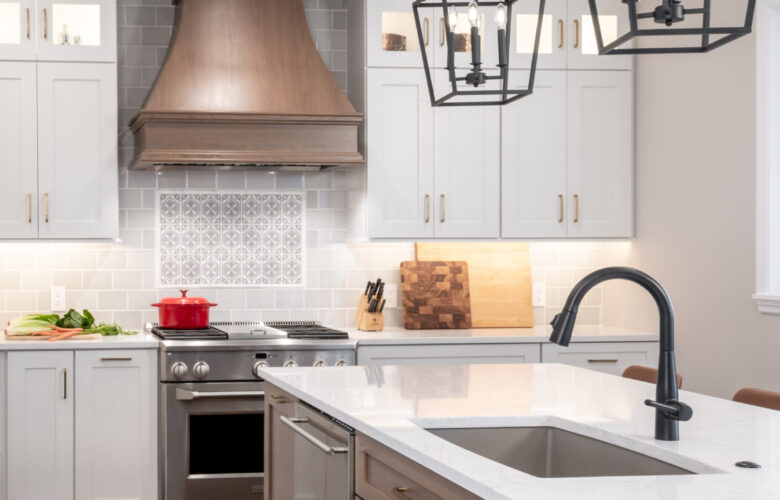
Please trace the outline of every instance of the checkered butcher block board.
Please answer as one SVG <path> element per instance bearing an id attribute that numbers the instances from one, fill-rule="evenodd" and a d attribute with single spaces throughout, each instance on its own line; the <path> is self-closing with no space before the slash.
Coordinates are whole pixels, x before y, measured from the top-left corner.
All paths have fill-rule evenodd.
<path id="1" fill-rule="evenodd" d="M 433 329 L 464 329 L 471 328 L 471 311 L 467 261 L 414 261 L 401 263 L 401 281 L 404 323 L 405 328 L 410 330 Z"/>

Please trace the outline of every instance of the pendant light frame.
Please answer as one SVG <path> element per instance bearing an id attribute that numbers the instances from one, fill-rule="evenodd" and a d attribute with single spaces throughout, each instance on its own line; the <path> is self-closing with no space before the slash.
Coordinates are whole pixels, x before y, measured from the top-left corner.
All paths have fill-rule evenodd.
<path id="1" fill-rule="evenodd" d="M 479 7 L 497 7 L 502 4 L 506 7 L 505 49 L 506 63 L 498 65 L 499 75 L 484 75 L 487 82 L 500 80 L 500 89 L 494 90 L 479 89 L 469 90 L 460 89 L 461 84 L 466 85 L 467 76 L 458 77 L 454 62 L 446 68 L 451 91 L 441 97 L 437 98 L 425 43 L 419 8 L 442 8 L 448 56 L 448 61 L 454 61 L 455 47 L 454 37 L 449 22 L 449 9 L 453 7 L 468 8 L 470 2 L 461 0 L 450 1 L 446 0 L 433 1 L 427 0 L 413 0 L 413 11 L 431 103 L 432 107 L 481 106 L 504 105 L 533 94 L 545 5 L 545 0 L 539 0 L 539 10 L 528 84 L 524 89 L 509 89 L 509 66 L 512 37 L 512 6 L 519 0 L 489 1 L 479 1 Z M 474 97 L 477 96 L 495 96 L 495 100 L 481 101 L 457 101 L 457 97 Z M 479 69 L 471 69 L 470 73 Z"/>
<path id="2" fill-rule="evenodd" d="M 653 18 L 653 13 L 638 13 L 635 0 L 612 0 L 616 2 L 621 1 L 627 5 L 630 27 L 630 31 L 609 44 L 604 46 L 597 4 L 597 0 L 588 0 L 595 30 L 597 46 L 600 55 L 674 54 L 687 53 L 706 53 L 744 36 L 751 33 L 755 9 L 756 0 L 747 0 L 747 11 L 744 25 L 735 27 L 714 27 L 710 26 L 711 8 L 711 0 L 704 0 L 703 7 L 684 10 L 686 15 L 697 15 L 702 17 L 701 28 L 678 28 L 664 27 L 653 29 L 639 29 L 639 20 Z M 701 45 L 678 47 L 632 48 L 619 48 L 636 37 L 669 36 L 687 36 L 701 36 Z M 710 41 L 711 35 L 726 35 L 714 42 Z"/>

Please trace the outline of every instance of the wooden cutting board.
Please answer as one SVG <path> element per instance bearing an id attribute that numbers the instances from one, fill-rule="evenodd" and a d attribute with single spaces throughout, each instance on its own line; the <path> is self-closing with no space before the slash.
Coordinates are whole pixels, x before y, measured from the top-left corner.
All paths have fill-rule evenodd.
<path id="1" fill-rule="evenodd" d="M 24 341 L 43 341 L 53 337 L 54 336 L 38 336 L 10 335 L 5 335 L 5 340 Z M 98 334 L 84 334 L 82 335 L 78 335 L 65 339 L 65 341 L 76 340 L 98 340 L 102 338 L 102 335 Z"/>
<path id="2" fill-rule="evenodd" d="M 473 327 L 532 327 L 534 323 L 533 317 L 531 275 L 529 249 L 528 243 L 445 243 L 416 243 L 416 260 L 421 261 L 464 261 L 468 263 L 472 321 Z"/>
<path id="3" fill-rule="evenodd" d="M 468 264 L 464 262 L 444 261 L 422 262 L 401 262 L 401 284 L 404 322 L 405 328 L 412 330 L 429 329 L 465 329 L 471 327 L 471 317 Z"/>

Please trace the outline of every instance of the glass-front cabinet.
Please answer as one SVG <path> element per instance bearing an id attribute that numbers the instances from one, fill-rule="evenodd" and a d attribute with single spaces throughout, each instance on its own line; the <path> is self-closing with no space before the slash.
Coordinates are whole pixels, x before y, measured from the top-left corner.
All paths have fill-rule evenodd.
<path id="1" fill-rule="evenodd" d="M 112 62 L 116 60 L 116 4 L 114 0 L 37 0 L 39 25 L 38 31 L 38 59 L 52 61 Z"/>
<path id="2" fill-rule="evenodd" d="M 370 67 L 422 67 L 422 59 L 420 51 L 420 43 L 412 7 L 412 2 L 407 0 L 383 0 L 381 1 L 368 1 L 366 8 L 367 24 L 366 28 L 367 58 Z M 419 8 L 423 39 L 423 45 L 432 64 L 434 37 L 434 9 L 428 8 Z"/>
<path id="3" fill-rule="evenodd" d="M 35 27 L 34 23 L 35 11 L 35 0 L 18 0 L 16 1 L 0 1 L 0 59 L 11 60 L 30 60 L 35 58 Z"/>

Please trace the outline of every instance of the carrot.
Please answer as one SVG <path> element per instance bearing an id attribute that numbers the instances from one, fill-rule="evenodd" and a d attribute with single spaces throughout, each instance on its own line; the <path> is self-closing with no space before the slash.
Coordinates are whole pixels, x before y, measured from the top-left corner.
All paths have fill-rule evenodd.
<path id="1" fill-rule="evenodd" d="M 59 336 L 53 337 L 48 339 L 48 341 L 52 342 L 53 341 L 64 340 L 71 337 L 78 335 L 79 332 L 67 332 Z"/>
<path id="2" fill-rule="evenodd" d="M 67 328 L 59 327 L 55 325 L 47 325 L 49 326 L 58 332 L 64 333 L 71 332 L 75 332 L 73 331 L 80 332 L 84 330 L 81 328 Z"/>
<path id="3" fill-rule="evenodd" d="M 32 336 L 40 336 L 53 335 L 57 334 L 57 332 L 53 330 L 40 330 L 42 331 L 32 332 L 29 334 Z"/>

